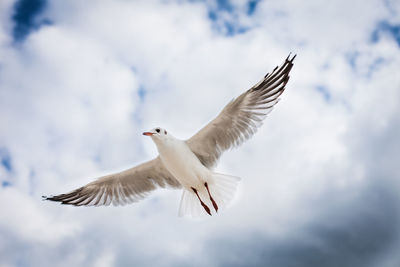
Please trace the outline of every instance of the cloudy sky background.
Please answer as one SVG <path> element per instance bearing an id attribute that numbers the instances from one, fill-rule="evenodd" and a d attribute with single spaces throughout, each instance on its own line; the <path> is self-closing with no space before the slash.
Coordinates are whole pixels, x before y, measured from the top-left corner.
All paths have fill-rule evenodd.
<path id="1" fill-rule="evenodd" d="M 341 1 L 157 1 L 1 0 L 0 5 L 0 266 L 302 266 L 364 266 L 394 267 L 400 264 L 400 176 L 400 2 L 395 0 Z M 154 157 L 157 152 L 154 144 L 140 133 L 157 126 L 165 127 L 178 138 L 187 139 L 215 116 L 228 101 L 250 87 L 287 57 L 290 51 L 297 54 L 290 81 L 279 103 L 256 135 L 239 149 L 223 155 L 217 171 L 242 177 L 239 197 L 231 208 L 220 215 L 203 221 L 193 221 L 177 217 L 180 191 L 159 190 L 143 201 L 126 207 L 76 208 L 42 201 L 40 196 L 67 192 L 100 176 L 127 168 Z"/>

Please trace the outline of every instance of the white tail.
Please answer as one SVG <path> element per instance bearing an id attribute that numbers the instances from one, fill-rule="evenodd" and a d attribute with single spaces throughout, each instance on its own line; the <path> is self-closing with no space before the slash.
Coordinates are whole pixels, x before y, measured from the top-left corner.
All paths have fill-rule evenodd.
<path id="1" fill-rule="evenodd" d="M 236 192 L 237 186 L 241 178 L 237 177 L 223 174 L 216 173 L 212 173 L 212 179 L 208 183 L 209 190 L 212 197 L 218 206 L 218 212 L 219 212 L 228 206 L 228 205 L 234 197 Z M 186 216 L 196 218 L 207 216 L 209 216 L 201 204 L 195 193 L 191 190 L 184 189 L 181 200 L 179 211 L 179 216 Z M 201 199 L 210 209 L 212 213 L 216 212 L 211 201 L 206 188 L 204 185 L 204 188 L 197 188 L 198 194 Z"/>

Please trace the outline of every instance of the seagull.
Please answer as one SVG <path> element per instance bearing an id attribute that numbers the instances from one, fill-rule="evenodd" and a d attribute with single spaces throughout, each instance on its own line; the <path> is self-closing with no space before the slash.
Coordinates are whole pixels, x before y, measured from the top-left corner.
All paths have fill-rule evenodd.
<path id="1" fill-rule="evenodd" d="M 264 76 L 262 80 L 226 105 L 219 115 L 188 140 L 181 140 L 176 138 L 164 128 L 158 127 L 143 133 L 154 141 L 159 154 L 156 158 L 124 171 L 104 176 L 68 193 L 47 197 L 43 195 L 43 199 L 76 206 L 122 205 L 140 200 L 146 197 L 149 193 L 157 188 L 170 188 L 183 189 L 179 210 L 179 216 L 198 217 L 213 215 L 226 207 L 234 197 L 240 178 L 233 176 L 214 172 L 215 165 L 224 151 L 238 146 L 255 134 L 266 116 L 272 109 L 285 89 L 296 54 L 290 59 L 290 53 L 283 64 Z"/>

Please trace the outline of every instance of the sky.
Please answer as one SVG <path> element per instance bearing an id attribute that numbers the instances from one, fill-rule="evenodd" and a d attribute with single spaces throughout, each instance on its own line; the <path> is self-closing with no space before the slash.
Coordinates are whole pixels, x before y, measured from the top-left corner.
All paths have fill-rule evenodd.
<path id="1" fill-rule="evenodd" d="M 2 0 L 0 4 L 0 266 L 262 266 L 281 267 L 332 266 L 395 267 L 400 265 L 400 140 L 400 2 L 395 0 L 281 1 L 200 1 L 170 0 L 156 1 Z M 276 66 L 281 64 L 290 52 L 297 54 L 286 91 L 255 136 L 239 148 L 227 152 L 222 156 L 216 171 L 242 177 L 239 193 L 231 207 L 219 215 L 198 221 L 177 217 L 181 191 L 160 189 L 141 202 L 121 207 L 71 207 L 41 200 L 41 196 L 68 192 L 103 175 L 123 170 L 157 156 L 156 146 L 141 132 L 160 126 L 179 138 L 187 139 L 218 114 L 225 104 L 252 86 Z"/>

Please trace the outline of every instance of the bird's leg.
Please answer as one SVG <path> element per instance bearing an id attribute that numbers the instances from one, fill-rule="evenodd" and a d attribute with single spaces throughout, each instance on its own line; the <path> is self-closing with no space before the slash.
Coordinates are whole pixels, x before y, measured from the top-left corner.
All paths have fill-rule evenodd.
<path id="1" fill-rule="evenodd" d="M 197 191 L 194 187 L 191 187 L 191 188 L 197 196 L 201 204 L 207 213 L 211 216 L 211 213 L 209 208 L 200 198 Z"/>
<path id="2" fill-rule="evenodd" d="M 217 213 L 218 211 L 218 206 L 212 197 L 209 190 L 207 182 L 204 183 L 206 184 L 204 184 L 206 188 L 209 195 L 211 201 L 215 210 L 216 210 Z"/>

